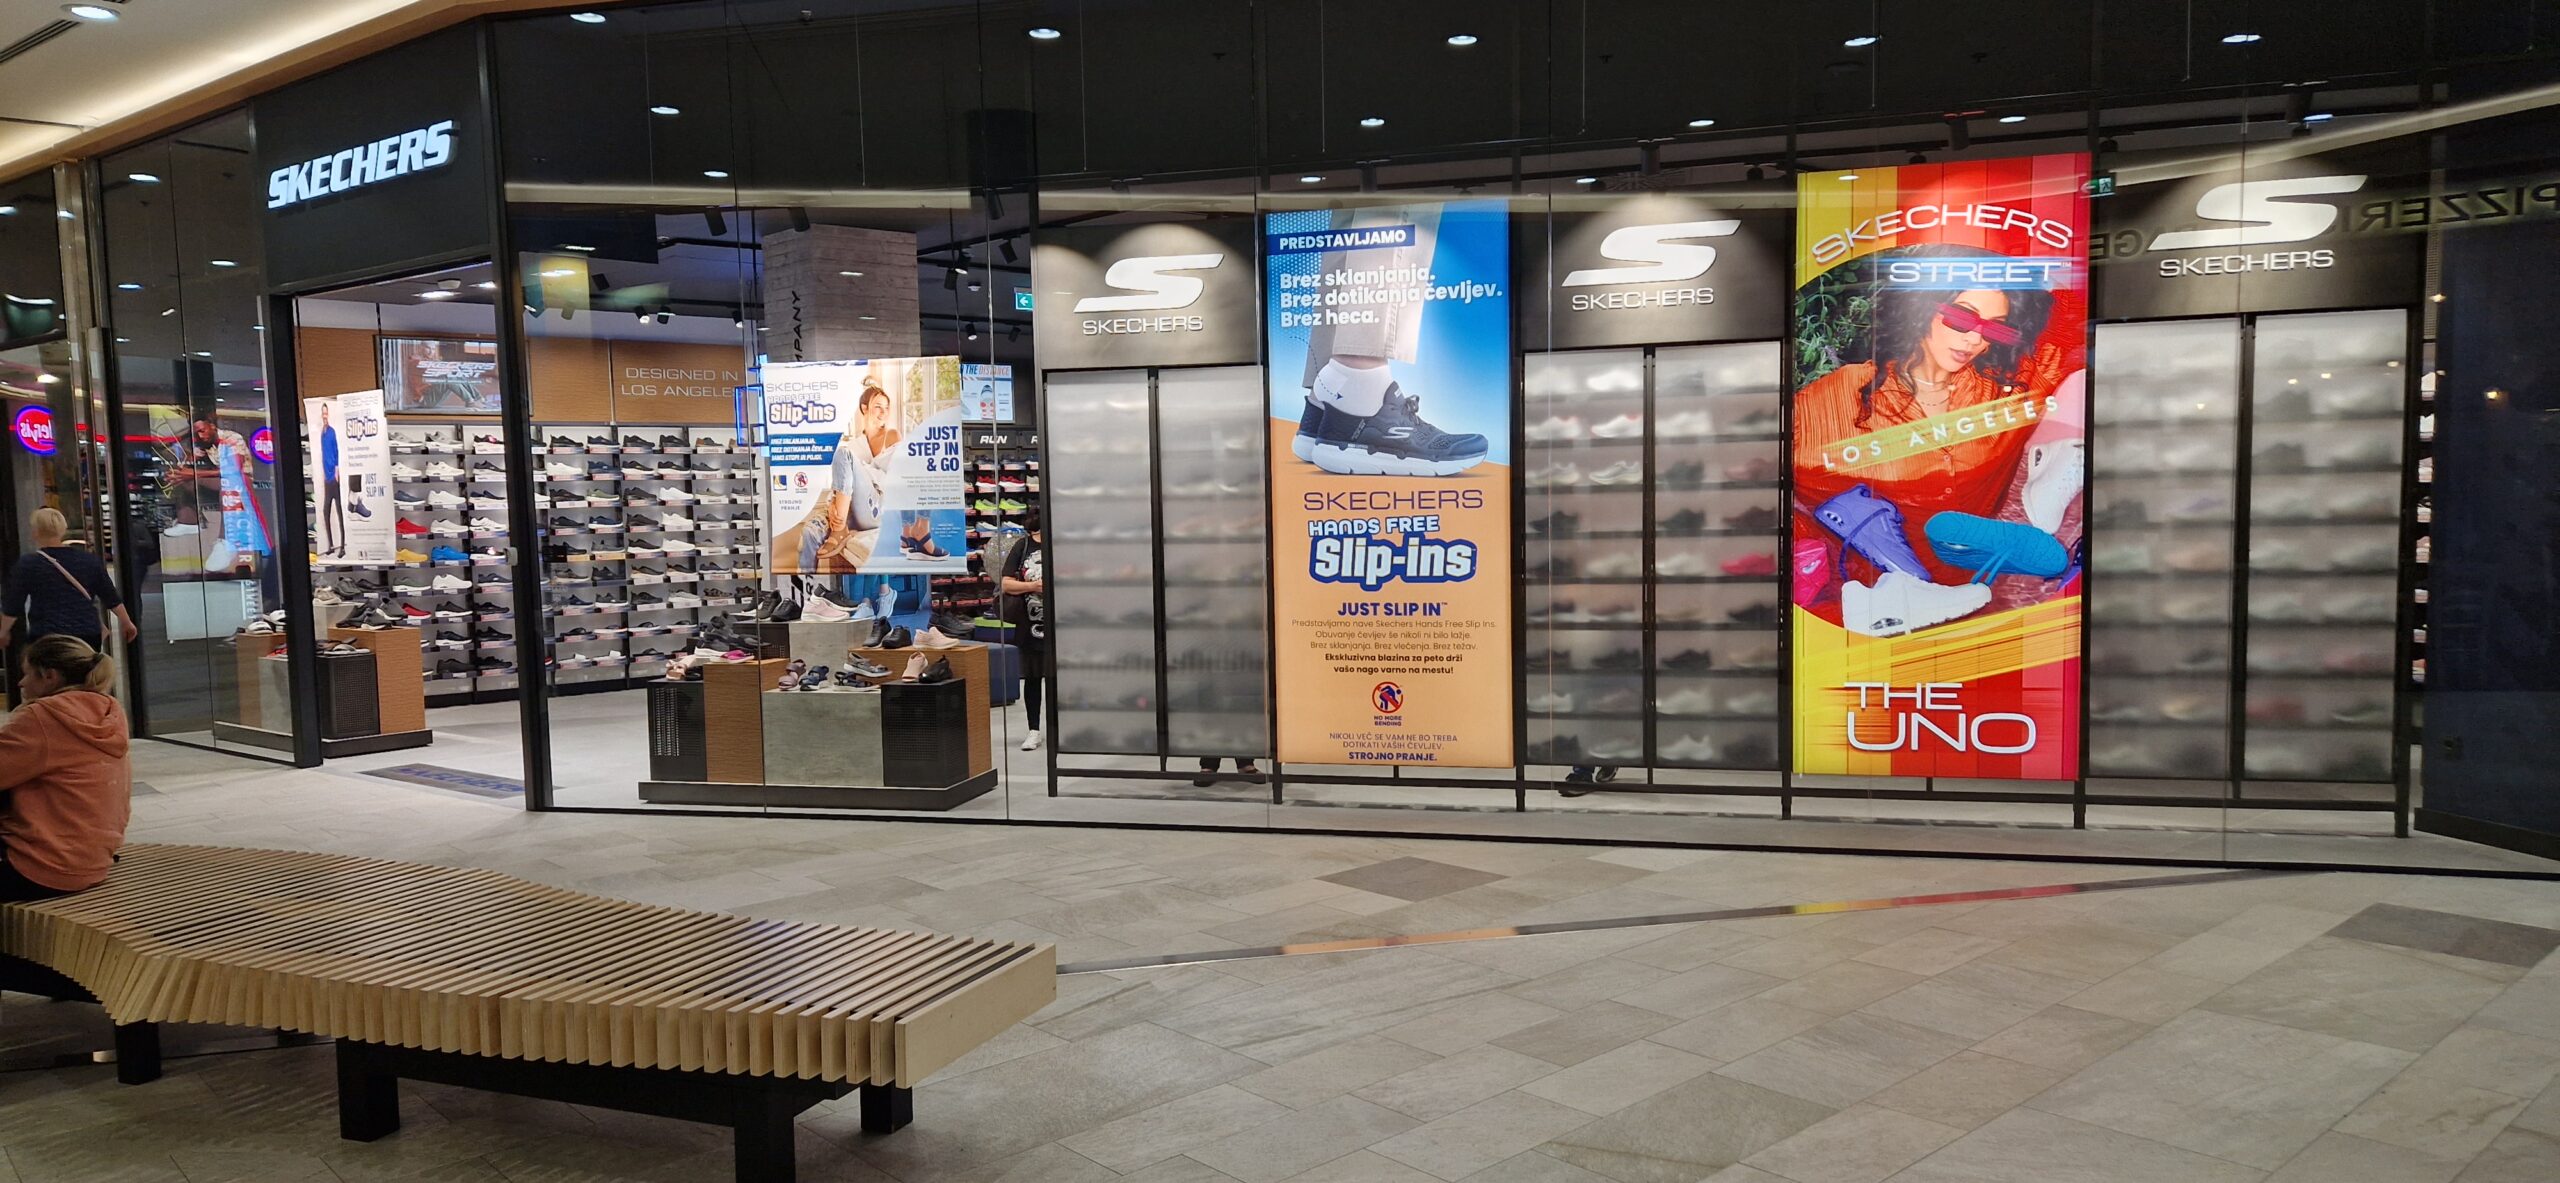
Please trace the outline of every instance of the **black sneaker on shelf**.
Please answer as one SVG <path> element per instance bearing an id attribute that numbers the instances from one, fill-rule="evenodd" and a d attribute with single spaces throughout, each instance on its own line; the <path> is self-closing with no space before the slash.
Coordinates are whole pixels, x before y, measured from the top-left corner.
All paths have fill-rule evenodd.
<path id="1" fill-rule="evenodd" d="M 446 659 L 438 662 L 435 668 L 437 678 L 453 678 L 460 677 L 468 672 L 468 667 L 461 661 L 457 659 Z"/>
<path id="2" fill-rule="evenodd" d="M 1692 534 L 1704 528 L 1706 520 L 1704 513 L 1694 508 L 1689 508 L 1680 511 L 1660 521 L 1659 526 L 1661 532 L 1668 534 Z"/>
<path id="3" fill-rule="evenodd" d="M 484 642 L 492 642 L 511 643 L 514 639 L 512 635 L 488 626 L 483 626 L 474 630 L 473 639 Z"/>
<path id="4" fill-rule="evenodd" d="M 501 674 L 513 672 L 514 664 L 502 658 L 493 656 L 483 656 L 474 660 L 473 667 L 477 672 L 487 674 Z"/>
<path id="5" fill-rule="evenodd" d="M 1657 475 L 1657 484 L 1662 485 L 1694 485 L 1703 480 L 1705 472 L 1702 461 L 1682 461 L 1662 470 Z"/>
<path id="6" fill-rule="evenodd" d="M 555 516 L 550 523 L 553 528 L 565 530 L 575 530 L 581 528 L 581 524 L 573 518 L 565 516 Z"/>
<path id="7" fill-rule="evenodd" d="M 1688 649 L 1663 660 L 1660 667 L 1668 671 L 1691 672 L 1705 671 L 1712 668 L 1713 658 L 1709 651 L 1701 649 Z"/>
<path id="8" fill-rule="evenodd" d="M 440 615 L 468 615 L 468 609 L 451 601 L 443 601 L 433 606 L 432 611 Z"/>
<path id="9" fill-rule="evenodd" d="M 1631 648 L 1622 648 L 1597 656 L 1591 663 L 1591 668 L 1606 670 L 1629 670 L 1641 668 L 1643 658 L 1641 649 Z"/>
<path id="10" fill-rule="evenodd" d="M 609 448 L 613 446 L 613 441 L 611 437 L 606 435 L 592 435 L 586 438 L 585 446 L 589 448 Z"/>
<path id="11" fill-rule="evenodd" d="M 1527 524 L 1533 533 L 1551 537 L 1568 537 L 1578 532 L 1579 518 L 1567 511 L 1559 510 L 1544 517 L 1533 519 Z"/>
<path id="12" fill-rule="evenodd" d="M 652 447 L 649 441 L 637 435 L 626 434 L 621 441 L 621 446 L 630 449 L 648 449 Z"/>
<path id="13" fill-rule="evenodd" d="M 659 448 L 672 450 L 685 448 L 689 446 L 682 434 L 669 434 L 661 436 L 658 442 Z"/>
<path id="14" fill-rule="evenodd" d="M 1728 529 L 1743 530 L 1773 530 L 1780 524 L 1777 511 L 1767 505 L 1755 505 L 1738 513 L 1725 517 L 1722 524 Z"/>
<path id="15" fill-rule="evenodd" d="M 618 478 L 620 474 L 620 467 L 610 462 L 604 461 L 591 461 L 586 469 L 590 479 L 603 479 Z"/>
<path id="16" fill-rule="evenodd" d="M 572 449 L 580 447 L 576 440 L 567 436 L 556 435 L 549 438 L 548 446 L 555 448 L 568 448 Z"/>
<path id="17" fill-rule="evenodd" d="M 435 641 L 454 644 L 468 643 L 469 638 L 451 630 L 440 630 L 435 635 Z"/>
<path id="18" fill-rule="evenodd" d="M 1778 622 L 1778 610 L 1776 606 L 1765 602 L 1759 602 L 1726 612 L 1728 619 L 1738 624 L 1755 627 L 1775 627 Z"/>

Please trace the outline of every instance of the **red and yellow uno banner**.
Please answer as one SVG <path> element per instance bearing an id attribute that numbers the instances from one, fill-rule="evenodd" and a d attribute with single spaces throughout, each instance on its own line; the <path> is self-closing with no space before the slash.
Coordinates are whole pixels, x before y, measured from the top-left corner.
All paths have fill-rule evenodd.
<path id="1" fill-rule="evenodd" d="M 1817 774 L 2073 779 L 2079 766 L 2085 436 L 2087 157 L 2074 155 L 1802 175 L 1796 261 L 1792 596 L 1796 771 Z"/>

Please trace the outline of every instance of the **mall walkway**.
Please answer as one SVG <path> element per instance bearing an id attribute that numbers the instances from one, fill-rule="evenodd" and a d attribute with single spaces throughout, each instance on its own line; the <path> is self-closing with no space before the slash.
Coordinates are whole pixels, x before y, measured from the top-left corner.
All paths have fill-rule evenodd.
<path id="1" fill-rule="evenodd" d="M 1150 1183 L 1673 1183 L 2095 1183 L 2551 1183 L 2560 1171 L 2560 882 L 2291 873 L 1987 901 L 1747 918 L 1066 975 L 1056 1005 L 918 1089 L 916 1126 L 886 1139 L 862 1137 L 849 1106 L 815 1109 L 804 1122 L 803 1179 L 870 1183 L 1146 1181 Z M 476 865 L 634 899 L 742 912 L 1055 941 L 1070 964 L 1332 939 L 2191 875 L 2155 868 L 1566 847 L 1425 840 L 519 813 L 513 803 L 332 772 L 292 772 L 146 743 L 139 752 L 136 840 L 273 845 Z M 101 1066 L 0 1072 L 0 1181 L 724 1180 L 727 1134 L 703 1126 L 419 1085 L 403 1133 L 371 1146 L 337 1140 L 329 1050 L 305 1047 L 176 1059 L 163 1082 L 125 1089 Z M 10 997 L 0 1019 L 0 1058 L 16 1062 L 104 1043 L 96 1009 Z"/>

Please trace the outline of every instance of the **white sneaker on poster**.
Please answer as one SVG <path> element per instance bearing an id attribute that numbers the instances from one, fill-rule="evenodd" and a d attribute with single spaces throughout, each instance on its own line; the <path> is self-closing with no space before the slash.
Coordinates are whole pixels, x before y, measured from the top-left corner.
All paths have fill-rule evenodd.
<path id="1" fill-rule="evenodd" d="M 1985 584 L 1940 585 L 1897 572 L 1884 572 L 1872 586 L 1850 580 L 1842 588 L 1843 625 L 1851 631 L 1866 636 L 1892 637 L 1957 620 L 1989 604 L 1992 590 Z"/>
<path id="2" fill-rule="evenodd" d="M 2029 449 L 2028 472 L 2023 495 L 2024 509 L 2030 523 L 2050 533 L 2060 531 L 2070 505 L 2082 490 L 2085 479 L 2085 441 L 2073 439 L 2035 445 Z"/>

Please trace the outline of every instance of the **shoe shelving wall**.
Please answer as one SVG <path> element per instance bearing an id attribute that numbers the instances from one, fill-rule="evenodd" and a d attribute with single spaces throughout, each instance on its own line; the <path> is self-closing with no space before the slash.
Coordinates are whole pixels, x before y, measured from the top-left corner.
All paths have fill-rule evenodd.
<path id="1" fill-rule="evenodd" d="M 1038 433 L 1019 429 L 988 431 L 972 437 L 968 467 L 970 483 L 967 540 L 970 548 L 969 573 L 931 578 L 934 609 L 969 618 L 996 613 L 995 573 L 987 568 L 988 545 L 1001 531 L 1019 531 L 1024 513 L 1038 501 L 1042 488 Z"/>
<path id="2" fill-rule="evenodd" d="M 1786 585 L 1778 555 L 1784 446 L 1779 343 L 1750 342 L 1529 354 L 1523 358 L 1522 460 L 1522 761 L 1532 779 L 1558 779 L 1575 765 L 1618 769 L 1622 791 L 1660 769 L 1778 770 L 1781 762 L 1786 676 L 1780 641 Z M 1654 792 L 1705 788 L 1657 780 Z"/>
<path id="3" fill-rule="evenodd" d="M 2396 809 L 2406 805 L 2404 605 L 2417 583 L 2408 500 L 2414 364 L 2410 312 L 2388 309 L 2097 325 L 2093 362 L 2088 755 L 2091 799 L 2329 809 Z M 2228 790 L 2199 795 L 2196 781 L 2218 782 Z"/>
<path id="4" fill-rule="evenodd" d="M 1167 758 L 1268 756 L 1270 745 L 1267 663 L 1269 650 L 1265 462 L 1269 431 L 1257 367 L 1058 372 L 1045 375 L 1043 415 L 1051 524 L 1046 532 L 1053 663 L 1059 674 L 1050 747 L 1053 761 L 1088 755 L 1151 757 L 1153 768 L 1052 768 L 1056 774 L 1194 776 L 1167 771 Z"/>
<path id="5" fill-rule="evenodd" d="M 666 659 L 684 650 L 708 620 L 754 602 L 763 581 L 765 556 L 760 459 L 752 443 L 729 428 L 619 423 L 537 424 L 536 508 L 543 516 L 544 606 L 555 665 L 554 687 L 561 692 L 617 689 L 664 675 Z"/>

